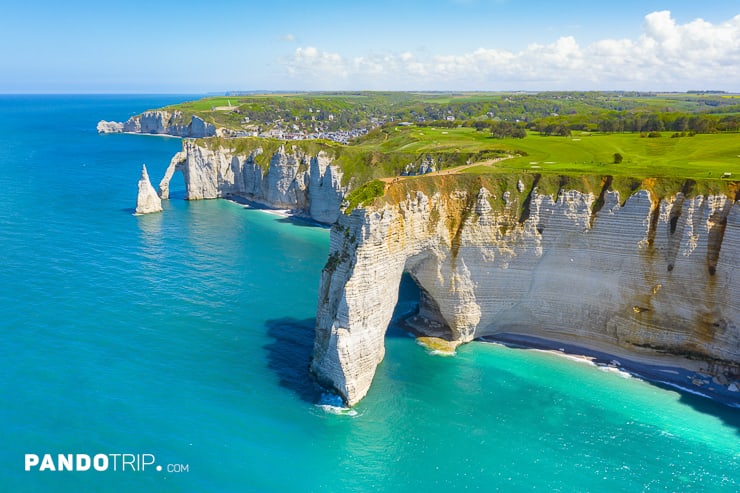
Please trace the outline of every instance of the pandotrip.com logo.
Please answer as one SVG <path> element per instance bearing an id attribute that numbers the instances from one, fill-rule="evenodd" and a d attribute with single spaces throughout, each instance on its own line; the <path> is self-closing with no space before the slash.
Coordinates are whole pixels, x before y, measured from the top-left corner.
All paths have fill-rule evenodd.
<path id="1" fill-rule="evenodd" d="M 186 473 L 190 471 L 189 464 L 172 463 L 164 465 L 157 463 L 156 456 L 150 453 L 136 454 L 131 453 L 89 454 L 68 453 L 64 454 L 25 454 L 24 469 L 28 472 L 136 472 L 151 472 Z"/>

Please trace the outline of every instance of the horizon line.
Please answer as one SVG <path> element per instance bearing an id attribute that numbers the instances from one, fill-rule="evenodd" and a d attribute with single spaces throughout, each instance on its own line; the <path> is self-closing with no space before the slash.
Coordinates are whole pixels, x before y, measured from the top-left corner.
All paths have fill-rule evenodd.
<path id="1" fill-rule="evenodd" d="M 311 89 L 277 90 L 256 89 L 252 90 L 236 90 L 196 92 L 160 92 L 156 91 L 130 92 L 95 91 L 87 92 L 55 92 L 0 92 L 0 96 L 95 96 L 118 95 L 157 96 L 232 96 L 237 97 L 241 95 L 260 94 L 266 95 L 273 94 L 348 93 L 440 93 L 446 94 L 453 93 L 589 93 L 645 93 L 668 94 L 715 94 L 740 95 L 740 92 L 718 89 L 699 89 L 679 90 L 657 89 L 507 89 L 496 90 L 476 89 L 411 89 L 407 90 L 385 89 Z"/>

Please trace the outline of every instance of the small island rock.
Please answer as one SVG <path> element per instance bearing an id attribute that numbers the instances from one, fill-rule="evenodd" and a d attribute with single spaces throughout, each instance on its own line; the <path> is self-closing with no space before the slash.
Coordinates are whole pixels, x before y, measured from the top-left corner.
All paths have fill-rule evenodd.
<path id="1" fill-rule="evenodd" d="M 98 133 L 122 133 L 124 127 L 123 123 L 112 121 L 108 121 L 102 120 L 97 123 L 97 129 Z"/>
<path id="2" fill-rule="evenodd" d="M 138 183 L 138 194 L 137 199 L 136 214 L 144 214 L 163 211 L 162 210 L 161 200 L 151 183 L 145 165 L 143 165 L 140 179 Z"/>

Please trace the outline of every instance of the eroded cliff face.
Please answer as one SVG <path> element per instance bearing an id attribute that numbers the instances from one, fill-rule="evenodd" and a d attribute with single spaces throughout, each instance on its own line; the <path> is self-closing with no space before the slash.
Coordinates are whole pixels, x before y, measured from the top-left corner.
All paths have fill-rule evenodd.
<path id="1" fill-rule="evenodd" d="M 160 197 L 169 198 L 169 181 L 177 170 L 183 173 L 186 187 L 186 200 L 208 199 L 233 196 L 241 196 L 273 208 L 286 209 L 302 212 L 319 222 L 330 224 L 335 221 L 348 188 L 341 183 L 342 173 L 340 168 L 333 165 L 331 156 L 321 150 L 313 156 L 294 145 L 289 149 L 282 145 L 269 158 L 262 147 L 244 150 L 237 150 L 204 144 L 196 141 L 183 141 L 183 151 L 174 156 L 160 185 Z"/>
<path id="2" fill-rule="evenodd" d="M 123 123 L 116 122 L 100 121 L 97 126 L 98 133 L 137 133 L 196 138 L 214 136 L 218 133 L 216 127 L 206 122 L 197 116 L 193 116 L 190 121 L 186 123 L 181 112 L 177 111 L 171 112 L 159 110 L 145 112 L 140 115 L 133 116 Z"/>
<path id="3" fill-rule="evenodd" d="M 736 380 L 740 363 L 740 295 L 735 281 L 740 265 L 740 206 L 725 194 L 693 195 L 676 192 L 659 197 L 654 190 L 637 189 L 625 202 L 618 192 L 604 190 L 599 194 L 565 189 L 554 196 L 539 192 L 531 175 L 513 186 L 491 178 L 460 189 L 439 177 L 425 180 L 417 190 L 403 182 L 386 188 L 385 205 L 355 210 L 348 216 L 342 215 L 332 229 L 330 257 L 322 274 L 317 313 L 317 332 L 311 369 L 321 383 L 335 388 L 351 406 L 367 394 L 377 366 L 384 357 L 384 336 L 397 300 L 401 275 L 406 270 L 422 289 L 421 305 L 416 327 L 421 332 L 459 342 L 500 333 L 516 333 L 572 343 L 638 358 L 661 358 L 668 363 Z"/>

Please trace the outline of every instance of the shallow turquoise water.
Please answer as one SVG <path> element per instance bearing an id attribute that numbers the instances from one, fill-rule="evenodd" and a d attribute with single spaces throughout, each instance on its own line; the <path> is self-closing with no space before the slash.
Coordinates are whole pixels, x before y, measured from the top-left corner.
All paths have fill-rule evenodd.
<path id="1" fill-rule="evenodd" d="M 132 216 L 141 163 L 145 161 L 156 183 L 180 143 L 176 138 L 95 134 L 97 119 L 118 119 L 181 99 L 174 97 L 53 96 L 0 98 L 0 306 L 2 365 L 0 369 L 0 482 L 2 491 L 173 491 L 524 491 L 737 491 L 740 487 L 740 420 L 737 410 L 547 354 L 476 343 L 462 347 L 454 358 L 432 356 L 396 327 L 389 331 L 386 356 L 369 394 L 352 415 L 333 415 L 315 405 L 321 395 L 307 375 L 319 274 L 328 250 L 328 232 L 223 201 L 184 202 L 182 180 L 173 182 L 173 196 L 162 215 Z M 24 471 L 24 454 L 153 454 L 165 470 L 85 472 Z M 413 306 L 414 287 L 405 285 L 402 312 Z M 166 472 L 167 465 L 187 465 L 188 472 Z"/>

